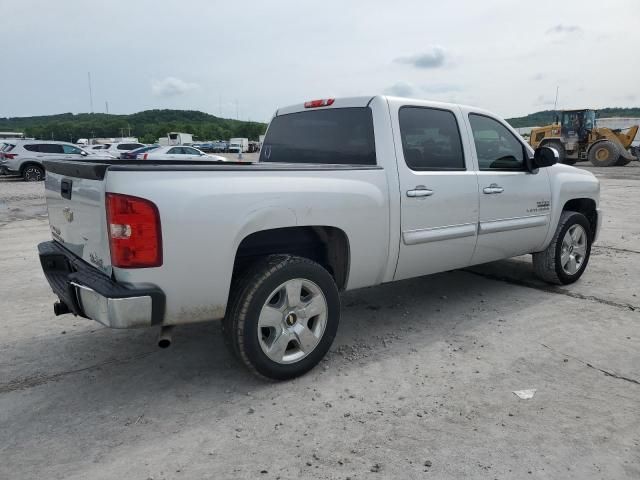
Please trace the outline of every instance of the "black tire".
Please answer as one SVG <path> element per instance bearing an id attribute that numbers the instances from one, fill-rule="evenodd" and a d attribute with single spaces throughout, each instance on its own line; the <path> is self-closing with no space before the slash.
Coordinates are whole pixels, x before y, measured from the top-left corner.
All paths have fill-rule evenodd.
<path id="1" fill-rule="evenodd" d="M 571 165 L 575 164 L 577 160 L 575 159 L 570 159 L 566 158 L 566 151 L 563 145 L 560 141 L 553 140 L 545 143 L 542 146 L 553 148 L 557 151 L 559 156 L 558 163 L 562 163 L 566 164 Z"/>
<path id="2" fill-rule="evenodd" d="M 533 254 L 533 265 L 535 274 L 540 278 L 546 282 L 559 285 L 572 283 L 578 280 L 584 272 L 589 261 L 592 241 L 592 231 L 589 222 L 585 216 L 579 212 L 569 211 L 563 211 L 560 218 L 556 231 L 547 249 Z M 576 224 L 581 226 L 584 230 L 586 234 L 586 252 L 583 258 L 580 268 L 573 274 L 568 274 L 563 268 L 561 259 L 562 253 L 563 240 L 568 230 Z"/>
<path id="3" fill-rule="evenodd" d="M 33 164 L 29 164 L 23 168 L 22 173 L 22 177 L 24 181 L 29 182 L 39 181 L 43 181 L 45 177 L 45 171 L 42 167 Z"/>
<path id="4" fill-rule="evenodd" d="M 623 157 L 621 154 L 617 162 L 616 161 L 615 166 L 625 166 L 631 162 L 633 160 Z"/>
<path id="5" fill-rule="evenodd" d="M 588 157 L 589 161 L 596 167 L 609 167 L 615 165 L 620 156 L 620 153 L 617 146 L 612 142 L 607 140 L 597 143 L 589 149 Z"/>
<path id="6" fill-rule="evenodd" d="M 289 255 L 271 255 L 253 264 L 235 281 L 232 287 L 233 295 L 223 323 L 223 330 L 227 343 L 238 358 L 256 375 L 276 380 L 285 380 L 294 378 L 307 372 L 317 365 L 328 351 L 336 335 L 340 317 L 340 300 L 338 290 L 333 277 L 322 266 L 308 259 Z M 311 282 L 320 289 L 326 301 L 326 324 L 317 344 L 305 357 L 290 363 L 279 363 L 273 360 L 265 353 L 259 339 L 259 329 L 258 321 L 262 310 L 268 302 L 273 292 L 286 282 L 295 279 L 302 279 Z M 292 341 L 295 349 L 295 338 Z"/>

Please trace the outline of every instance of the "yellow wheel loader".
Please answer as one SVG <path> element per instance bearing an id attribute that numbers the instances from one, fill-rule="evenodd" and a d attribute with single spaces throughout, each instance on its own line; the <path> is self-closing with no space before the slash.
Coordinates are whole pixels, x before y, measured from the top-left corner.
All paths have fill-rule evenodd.
<path id="1" fill-rule="evenodd" d="M 595 166 L 602 167 L 627 165 L 631 160 L 639 160 L 635 155 L 636 151 L 631 146 L 640 126 L 634 125 L 625 131 L 606 128 L 596 126 L 596 111 L 589 109 L 567 110 L 559 112 L 554 123 L 550 125 L 532 129 L 529 142 L 534 149 L 540 146 L 546 146 L 554 148 L 558 151 L 561 163 L 573 165 L 575 162 L 588 160 Z"/>

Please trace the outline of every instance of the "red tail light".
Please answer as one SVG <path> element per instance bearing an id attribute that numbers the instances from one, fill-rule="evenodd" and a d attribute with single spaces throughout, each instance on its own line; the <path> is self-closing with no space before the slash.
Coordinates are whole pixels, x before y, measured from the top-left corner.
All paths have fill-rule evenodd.
<path id="1" fill-rule="evenodd" d="M 1 153 L 2 157 L 6 159 L 14 159 L 18 154 L 5 153 Z"/>
<path id="2" fill-rule="evenodd" d="M 144 161 L 145 160 L 148 158 L 148 154 L 146 152 L 143 157 Z"/>
<path id="3" fill-rule="evenodd" d="M 106 193 L 107 222 L 112 266 L 122 268 L 143 268 L 158 267 L 162 265 L 162 239 L 159 213 L 155 204 L 148 200 L 141 198 L 122 194 Z"/>
<path id="4" fill-rule="evenodd" d="M 332 105 L 335 101 L 335 99 L 331 98 L 327 99 L 321 99 L 309 101 L 305 102 L 304 105 L 305 108 L 316 108 L 321 107 L 328 106 Z"/>

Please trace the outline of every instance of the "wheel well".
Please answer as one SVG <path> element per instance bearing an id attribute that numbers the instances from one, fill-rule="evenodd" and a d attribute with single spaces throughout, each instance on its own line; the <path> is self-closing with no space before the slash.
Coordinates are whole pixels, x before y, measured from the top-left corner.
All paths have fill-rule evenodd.
<path id="1" fill-rule="evenodd" d="M 239 246 L 235 256 L 233 275 L 235 277 L 243 272 L 247 267 L 258 259 L 267 255 L 276 254 L 289 254 L 308 258 L 322 265 L 334 278 L 339 289 L 343 290 L 346 286 L 349 270 L 349 247 L 347 235 L 341 229 L 325 226 L 307 226 L 303 227 L 291 227 L 271 229 L 254 233 L 243 239 Z"/>
<path id="2" fill-rule="evenodd" d="M 580 199 L 574 199 L 567 201 L 563 208 L 563 211 L 567 210 L 574 211 L 581 213 L 586 217 L 589 222 L 592 238 L 595 237 L 597 225 L 597 213 L 596 204 L 594 200 L 586 198 L 582 198 Z"/>
<path id="3" fill-rule="evenodd" d="M 24 174 L 25 169 L 30 166 L 36 166 L 43 170 L 44 171 L 45 170 L 43 166 L 39 163 L 35 161 L 28 161 L 24 163 L 23 163 L 20 168 L 20 175 L 23 176 Z"/>

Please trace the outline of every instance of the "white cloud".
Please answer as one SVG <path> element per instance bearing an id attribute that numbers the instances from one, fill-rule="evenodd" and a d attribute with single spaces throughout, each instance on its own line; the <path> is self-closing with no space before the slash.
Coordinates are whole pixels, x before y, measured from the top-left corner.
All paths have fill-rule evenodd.
<path id="1" fill-rule="evenodd" d="M 170 97 L 184 94 L 198 88 L 199 84 L 187 82 L 175 77 L 167 77 L 161 80 L 152 80 L 151 85 L 152 95 L 159 97 Z"/>
<path id="2" fill-rule="evenodd" d="M 384 92 L 386 94 L 402 97 L 414 97 L 416 94 L 416 88 L 412 84 L 405 82 L 397 82 L 397 83 L 385 89 Z"/>
<path id="3" fill-rule="evenodd" d="M 558 24 L 548 29 L 547 32 L 549 34 L 566 34 L 581 33 L 582 31 L 581 27 L 574 25 L 568 25 Z"/>
<path id="4" fill-rule="evenodd" d="M 554 105 L 555 103 L 555 98 L 548 96 L 543 95 L 539 95 L 536 100 L 535 105 L 550 106 Z"/>
<path id="5" fill-rule="evenodd" d="M 417 68 L 426 69 L 431 69 L 443 67 L 448 59 L 448 55 L 446 51 L 443 47 L 436 45 L 432 46 L 429 46 L 426 50 L 421 53 L 406 57 L 400 57 L 394 60 L 399 63 L 403 63 L 412 65 Z"/>
<path id="6" fill-rule="evenodd" d="M 438 94 L 452 92 L 459 92 L 463 90 L 461 86 L 451 83 L 435 83 L 431 84 L 428 84 L 421 87 L 421 90 L 426 93 L 434 94 Z"/>

